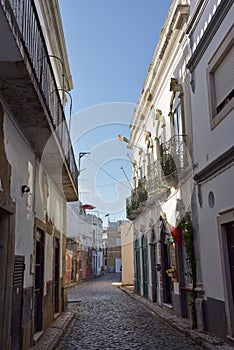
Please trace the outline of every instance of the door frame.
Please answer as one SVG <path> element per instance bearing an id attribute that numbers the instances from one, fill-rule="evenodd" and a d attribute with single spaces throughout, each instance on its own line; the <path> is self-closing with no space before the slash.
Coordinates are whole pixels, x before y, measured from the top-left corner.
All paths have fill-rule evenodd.
<path id="1" fill-rule="evenodd" d="M 1 262 L 0 269 L 1 277 L 3 281 L 0 292 L 0 333 L 1 345 L 3 349 L 7 349 L 11 347 L 11 324 L 12 302 L 13 285 L 14 261 L 15 239 L 15 204 L 7 194 L 0 190 L 0 209 L 1 223 L 4 228 L 5 234 L 3 238 L 4 242 L 1 246 L 2 253 L 4 253 L 5 259 L 5 266 Z"/>
<path id="2" fill-rule="evenodd" d="M 225 308 L 226 313 L 227 325 L 227 333 L 228 331 L 227 337 L 234 338 L 234 296 L 232 292 L 231 282 L 230 269 L 229 257 L 228 252 L 228 245 L 227 238 L 226 225 L 234 221 L 234 208 L 223 212 L 220 212 L 217 218 L 217 222 L 219 237 L 220 246 L 221 260 L 223 280 Z"/>

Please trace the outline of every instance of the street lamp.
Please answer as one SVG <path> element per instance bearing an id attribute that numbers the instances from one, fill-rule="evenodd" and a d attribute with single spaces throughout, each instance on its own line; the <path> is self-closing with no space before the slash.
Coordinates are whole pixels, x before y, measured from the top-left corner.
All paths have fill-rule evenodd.
<path id="1" fill-rule="evenodd" d="M 143 151 L 142 147 L 140 147 L 137 145 L 131 142 L 129 139 L 122 135 L 118 135 L 117 138 L 119 141 L 122 141 L 128 144 L 130 148 L 133 147 L 135 147 L 139 149 L 139 151 L 140 149 L 139 154 L 143 153 Z"/>
<path id="2" fill-rule="evenodd" d="M 80 161 L 83 156 L 90 154 L 90 152 L 80 152 L 79 155 L 78 168 L 79 166 L 79 174 L 80 172 Z"/>
<path id="3" fill-rule="evenodd" d="M 123 141 L 127 143 L 129 143 L 129 139 L 128 139 L 125 137 L 121 135 L 118 135 L 117 138 L 119 141 Z"/>

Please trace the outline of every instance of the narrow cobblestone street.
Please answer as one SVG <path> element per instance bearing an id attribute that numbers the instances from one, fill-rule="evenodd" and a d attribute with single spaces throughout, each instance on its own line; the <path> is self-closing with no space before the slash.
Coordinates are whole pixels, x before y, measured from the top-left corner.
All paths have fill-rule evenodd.
<path id="1" fill-rule="evenodd" d="M 58 346 L 57 350 L 73 349 L 88 350 L 106 350 L 110 349 L 127 350 L 135 349 L 150 350 L 163 349 L 168 350 L 173 349 L 184 350 L 201 348 L 192 343 L 192 341 L 172 328 L 161 320 L 152 312 L 136 301 L 131 298 L 121 290 L 111 283 L 120 281 L 120 275 L 116 274 L 108 274 L 103 276 L 78 285 L 68 290 L 69 307 L 76 315 L 74 322 L 71 323 Z"/>

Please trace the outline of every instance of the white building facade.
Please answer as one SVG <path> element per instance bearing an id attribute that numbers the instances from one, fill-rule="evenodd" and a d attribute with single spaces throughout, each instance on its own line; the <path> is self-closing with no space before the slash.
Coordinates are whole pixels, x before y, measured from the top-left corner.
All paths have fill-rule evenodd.
<path id="1" fill-rule="evenodd" d="M 1 315 L 0 328 L 1 349 L 29 349 L 57 315 L 66 308 L 66 297 L 64 291 L 66 224 L 66 202 L 78 200 L 77 183 L 78 174 L 63 109 L 64 101 L 59 91 L 60 87 L 69 91 L 72 87 L 65 43 L 63 37 L 63 32 L 57 0 L 49 3 L 44 9 L 45 1 L 23 1 L 19 2 L 3 0 L 0 4 L 0 34 L 2 46 L 0 57 L 0 135 L 1 160 L 0 175 L 0 199 L 1 255 L 0 270 L 3 282 L 0 297 L 0 311 Z M 60 59 L 58 65 L 51 62 L 53 55 Z M 56 35 L 60 32 L 61 36 Z"/>
<path id="2" fill-rule="evenodd" d="M 234 252 L 233 248 L 234 236 L 234 189 L 232 184 L 234 176 L 233 162 L 234 158 L 233 136 L 234 126 L 234 58 L 234 28 L 233 24 L 234 12 L 234 6 L 232 1 L 214 1 L 195 1 L 186 33 L 189 37 L 190 49 L 190 58 L 187 66 L 191 75 L 191 105 L 193 137 L 194 161 L 196 165 L 194 172 L 197 208 L 200 256 L 201 265 L 200 288 L 203 292 L 203 300 L 204 328 L 224 339 L 234 339 Z"/>
<path id="3" fill-rule="evenodd" d="M 184 62 L 187 50 L 184 33 L 189 15 L 189 5 L 187 1 L 173 1 L 159 39 L 131 124 L 131 134 L 128 147 L 132 148 L 133 178 L 133 189 L 131 198 L 127 200 L 127 212 L 128 218 L 133 220 L 134 230 L 135 260 L 135 287 L 137 292 L 153 301 L 170 308 L 179 316 L 188 317 L 191 313 L 189 305 L 193 289 L 191 278 L 184 278 L 187 271 L 185 247 L 182 243 L 182 232 L 177 228 L 186 212 L 191 212 L 192 181 L 191 130 L 189 96 L 185 95 L 184 91 L 189 84 L 188 76 Z"/>
<path id="4" fill-rule="evenodd" d="M 78 202 L 68 204 L 67 213 L 67 237 L 71 239 L 75 242 L 79 242 L 79 257 L 77 257 L 80 271 L 79 273 L 80 277 L 74 280 L 77 281 L 93 276 L 97 276 L 101 275 L 103 268 L 104 264 L 103 259 L 103 233 L 102 220 L 97 215 L 91 214 L 87 214 L 85 209 L 83 209 L 82 204 L 79 200 Z"/>
<path id="5" fill-rule="evenodd" d="M 169 307 L 179 316 L 190 318 L 192 326 L 212 333 L 233 344 L 233 265 L 233 242 L 234 238 L 233 223 L 233 200 L 234 196 L 232 183 L 233 175 L 233 132 L 234 128 L 233 107 L 233 61 L 233 1 L 179 1 L 173 0 L 163 28 L 130 126 L 131 132 L 129 146 L 132 150 L 133 178 L 131 197 L 127 201 L 127 217 L 133 222 L 135 246 L 135 284 L 136 292 L 165 307 Z"/>

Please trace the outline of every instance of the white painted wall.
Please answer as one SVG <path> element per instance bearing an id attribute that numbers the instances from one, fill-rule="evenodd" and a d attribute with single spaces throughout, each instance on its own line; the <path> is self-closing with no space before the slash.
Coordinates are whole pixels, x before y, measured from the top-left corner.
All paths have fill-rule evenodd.
<path id="1" fill-rule="evenodd" d="M 5 146 L 7 158 L 11 166 L 11 195 L 12 199 L 16 204 L 15 233 L 15 254 L 25 256 L 25 264 L 26 268 L 24 278 L 24 286 L 25 288 L 33 285 L 33 275 L 30 270 L 31 261 L 31 257 L 34 253 L 34 218 L 37 217 L 44 223 L 46 212 L 56 228 L 61 232 L 60 243 L 60 277 L 62 277 L 62 248 L 63 232 L 65 235 L 65 218 L 66 202 L 63 196 L 59 192 L 46 172 L 43 170 L 46 175 L 48 186 L 48 196 L 43 206 L 41 186 L 41 175 L 42 170 L 39 165 L 35 160 L 35 156 L 30 146 L 16 125 L 8 112 L 5 112 L 4 119 L 4 126 Z M 45 281 L 52 280 L 53 246 L 53 238 L 46 235 L 45 240 Z M 22 194 L 21 188 L 23 184 L 30 187 L 30 192 Z M 36 175 L 36 187 L 34 182 Z"/>
<path id="2" fill-rule="evenodd" d="M 81 245 L 82 249 L 86 250 L 90 247 L 98 248 L 103 248 L 103 232 L 102 223 L 100 219 L 96 215 L 90 214 L 82 214 L 80 210 L 81 206 L 81 202 L 76 202 L 72 203 L 67 203 L 67 237 L 74 237 L 78 238 Z"/>
<path id="3" fill-rule="evenodd" d="M 7 159 L 11 166 L 11 194 L 12 200 L 16 203 L 15 226 L 15 255 L 24 255 L 26 268 L 24 280 L 24 286 L 25 288 L 33 285 L 33 276 L 30 272 L 30 256 L 33 252 L 34 238 L 33 234 L 34 226 L 33 201 L 34 201 L 33 194 L 33 174 L 35 163 L 34 155 L 29 145 L 19 130 L 8 112 L 5 109 L 4 120 L 4 140 Z M 31 191 L 28 193 L 22 194 L 21 188 L 23 184 L 30 187 Z"/>
<path id="4" fill-rule="evenodd" d="M 192 93 L 191 106 L 192 111 L 194 154 L 194 161 L 197 165 L 195 172 L 196 174 L 233 145 L 234 117 L 234 109 L 211 131 L 208 100 L 208 89 L 206 73 L 208 63 L 211 59 L 228 32 L 233 22 L 234 10 L 234 5 L 230 11 L 213 38 L 194 71 L 195 93 Z M 219 241 L 217 223 L 217 217 L 219 212 L 230 209 L 233 205 L 234 201 L 234 188 L 232 184 L 234 177 L 234 167 L 231 167 L 207 180 L 201 184 L 201 191 L 203 202 L 203 208 L 198 207 L 199 225 L 202 277 L 204 285 L 205 297 L 209 297 L 224 301 L 223 281 L 222 277 Z M 212 17 L 217 5 L 220 1 L 214 0 L 209 2 L 194 32 L 193 36 L 194 44 L 193 48 L 194 50 Z M 213 209 L 209 207 L 208 200 L 208 193 L 213 190 L 215 197 L 215 205 Z"/>

